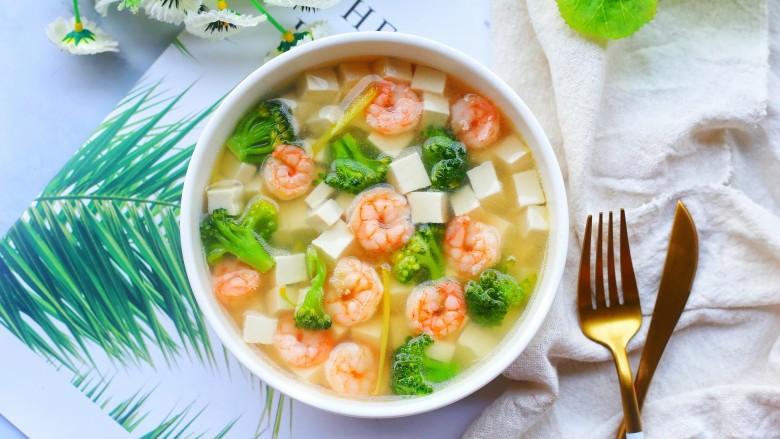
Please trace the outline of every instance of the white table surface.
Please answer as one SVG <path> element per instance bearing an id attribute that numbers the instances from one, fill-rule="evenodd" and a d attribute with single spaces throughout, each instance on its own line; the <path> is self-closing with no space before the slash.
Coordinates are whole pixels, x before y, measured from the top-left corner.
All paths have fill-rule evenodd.
<path id="1" fill-rule="evenodd" d="M 120 42 L 122 53 L 80 57 L 62 53 L 46 39 L 44 27 L 58 16 L 67 17 L 72 15 L 70 1 L 61 0 L 54 2 L 7 2 L 0 10 L 0 40 L 6 42 L 0 46 L 0 128 L 4 140 L 0 149 L 0 234 L 4 234 L 82 142 L 89 136 L 105 116 L 128 91 L 180 31 L 176 28 L 149 21 L 141 15 L 115 14 L 104 19 L 105 26 Z M 458 437 L 474 417 L 509 385 L 509 380 L 499 378 L 475 394 L 455 404 L 431 413 L 414 417 L 388 420 L 359 420 L 322 413 L 314 417 L 317 421 L 334 425 L 309 426 L 296 424 L 293 430 L 295 437 L 306 437 L 305 431 L 333 432 L 341 437 Z M 9 422 L 0 415 L 0 438 L 25 437 Z M 83 16 L 96 19 L 94 11 L 87 10 L 89 2 L 82 2 Z"/>

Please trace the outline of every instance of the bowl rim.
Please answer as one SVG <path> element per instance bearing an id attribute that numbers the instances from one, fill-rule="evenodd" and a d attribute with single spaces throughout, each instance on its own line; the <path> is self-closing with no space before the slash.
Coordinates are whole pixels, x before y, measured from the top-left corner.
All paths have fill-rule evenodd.
<path id="1" fill-rule="evenodd" d="M 537 120 L 520 97 L 491 70 L 460 51 L 438 42 L 410 34 L 382 32 L 356 32 L 325 37 L 302 46 L 269 61 L 251 73 L 230 92 L 209 118 L 200 135 L 188 166 L 182 194 L 180 218 L 180 235 L 183 259 L 188 280 L 201 312 L 224 346 L 247 368 L 267 384 L 301 402 L 334 413 L 357 417 L 388 418 L 419 414 L 445 406 L 468 396 L 498 376 L 525 349 L 537 332 L 549 312 L 563 276 L 568 244 L 569 217 L 566 193 L 560 168 L 551 145 Z M 488 82 L 521 116 L 512 120 L 519 132 L 518 122 L 525 124 L 524 136 L 531 149 L 546 193 L 549 212 L 549 237 L 540 282 L 528 306 L 533 312 L 526 309 L 520 332 L 517 325 L 501 341 L 502 348 L 493 354 L 493 358 L 477 367 L 466 379 L 458 380 L 427 396 L 410 398 L 362 400 L 340 397 L 324 389 L 319 389 L 263 360 L 245 343 L 233 323 L 227 320 L 226 312 L 217 305 L 203 269 L 205 257 L 201 248 L 198 229 L 203 201 L 202 187 L 197 184 L 204 172 L 211 173 L 214 164 L 205 162 L 215 134 L 229 109 L 241 103 L 244 95 L 263 82 L 265 77 L 293 61 L 325 49 L 333 50 L 334 56 L 327 58 L 332 62 L 351 57 L 336 49 L 357 44 L 390 44 L 439 54 Z M 263 96 L 254 94 L 253 103 Z M 306 68 L 316 67 L 316 63 Z"/>

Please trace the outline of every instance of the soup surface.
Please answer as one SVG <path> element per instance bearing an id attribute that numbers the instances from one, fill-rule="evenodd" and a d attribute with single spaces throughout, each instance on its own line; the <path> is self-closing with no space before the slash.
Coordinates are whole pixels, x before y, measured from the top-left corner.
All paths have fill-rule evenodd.
<path id="1" fill-rule="evenodd" d="M 491 102 L 451 75 L 396 58 L 354 59 L 306 72 L 247 112 L 223 147 L 205 195 L 207 208 L 201 226 L 202 241 L 212 273 L 214 293 L 242 329 L 244 339 L 293 374 L 343 395 L 423 395 L 433 392 L 487 356 L 521 316 L 543 263 L 548 238 L 548 217 L 545 198 L 532 156 L 519 133 Z"/>

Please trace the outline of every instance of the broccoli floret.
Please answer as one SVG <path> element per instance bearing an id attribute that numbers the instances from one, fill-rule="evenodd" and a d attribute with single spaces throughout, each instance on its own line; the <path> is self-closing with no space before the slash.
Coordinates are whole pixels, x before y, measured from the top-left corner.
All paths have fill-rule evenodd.
<path id="1" fill-rule="evenodd" d="M 396 251 L 393 255 L 393 270 L 397 279 L 403 283 L 408 283 L 414 280 L 418 282 L 440 278 L 445 275 L 445 265 L 441 245 L 443 234 L 443 226 L 436 224 L 421 224 L 417 228 L 415 233 L 404 247 Z"/>
<path id="2" fill-rule="evenodd" d="M 280 144 L 290 143 L 296 140 L 296 136 L 291 114 L 289 108 L 280 100 L 269 100 L 262 103 L 245 115 L 240 121 L 233 135 L 227 140 L 226 145 L 229 149 L 240 161 L 250 163 L 260 163 Z"/>
<path id="3" fill-rule="evenodd" d="M 278 213 L 277 206 L 272 202 L 263 198 L 256 198 L 244 213 L 240 220 L 241 225 L 249 228 L 266 240 L 270 239 L 271 235 L 278 229 Z"/>
<path id="4" fill-rule="evenodd" d="M 401 395 L 426 395 L 433 392 L 433 383 L 439 383 L 450 379 L 457 375 L 459 369 L 456 362 L 443 362 L 429 358 L 426 352 L 427 348 L 433 344 L 433 340 L 429 334 L 422 334 L 414 338 L 408 337 L 404 344 L 395 351 L 392 357 L 391 376 L 391 385 L 395 393 Z"/>
<path id="5" fill-rule="evenodd" d="M 325 183 L 334 188 L 354 194 L 358 194 L 365 189 L 376 184 L 382 183 L 388 170 L 388 166 L 392 161 L 391 157 L 373 158 L 367 157 L 360 149 L 358 142 L 350 134 L 346 134 L 331 144 L 332 160 L 330 171 L 324 178 Z"/>
<path id="6" fill-rule="evenodd" d="M 511 276 L 494 269 L 488 269 L 483 271 L 477 281 L 469 281 L 465 290 L 465 296 L 467 308 L 476 323 L 482 326 L 496 326 L 501 324 L 510 307 L 519 305 L 533 286 L 533 279 L 526 279 L 522 283 L 517 281 Z"/>
<path id="7" fill-rule="evenodd" d="M 431 125 L 420 133 L 424 141 L 433 137 L 446 137 L 453 140 L 456 140 L 456 136 L 452 130 L 445 126 L 435 126 Z"/>
<path id="8" fill-rule="evenodd" d="M 305 296 L 304 301 L 296 308 L 294 316 L 294 323 L 297 328 L 309 330 L 325 330 L 331 327 L 332 321 L 331 317 L 326 313 L 323 306 L 324 286 L 327 273 L 327 269 L 324 262 L 318 255 L 316 249 L 312 246 L 308 246 L 306 253 L 306 262 L 308 275 L 311 279 L 311 285 Z"/>
<path id="9" fill-rule="evenodd" d="M 261 272 L 267 272 L 274 264 L 274 260 L 263 247 L 260 241 L 260 235 L 251 227 L 241 222 L 238 217 L 228 215 L 226 209 L 215 209 L 212 214 L 201 223 L 200 228 L 201 237 L 207 256 L 208 264 L 214 264 L 227 253 L 233 254 L 240 260 Z"/>
<path id="10" fill-rule="evenodd" d="M 422 147 L 422 159 L 431 181 L 433 190 L 451 191 L 459 187 L 466 176 L 468 165 L 468 159 L 466 147 L 454 137 L 451 131 L 444 128 L 429 127 L 422 135 L 426 139 Z"/>

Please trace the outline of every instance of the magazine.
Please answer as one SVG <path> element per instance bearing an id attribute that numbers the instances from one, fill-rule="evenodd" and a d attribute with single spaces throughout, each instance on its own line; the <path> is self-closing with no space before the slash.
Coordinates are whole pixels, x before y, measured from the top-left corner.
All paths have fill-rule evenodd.
<path id="1" fill-rule="evenodd" d="M 279 41 L 279 31 L 263 25 L 214 44 L 185 33 L 165 51 L 40 194 L 0 242 L 0 412 L 30 438 L 73 437 L 270 437 L 295 431 L 301 438 L 317 427 L 292 415 L 295 403 L 248 372 L 222 346 L 200 314 L 188 284 L 180 254 L 178 219 L 181 190 L 188 161 L 205 121 L 223 98 L 239 81 L 261 65 Z M 489 3 L 460 0 L 409 1 L 343 0 L 330 10 L 308 11 L 278 8 L 271 11 L 284 26 L 297 27 L 325 19 L 332 33 L 370 31 L 407 32 L 434 39 L 461 50 L 484 63 L 489 64 Z"/>

